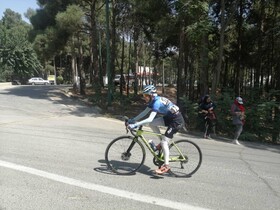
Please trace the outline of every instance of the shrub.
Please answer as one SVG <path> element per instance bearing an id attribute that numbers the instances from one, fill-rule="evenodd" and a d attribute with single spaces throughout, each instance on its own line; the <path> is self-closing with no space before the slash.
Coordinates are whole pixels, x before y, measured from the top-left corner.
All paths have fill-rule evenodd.
<path id="1" fill-rule="evenodd" d="M 60 85 L 58 84 L 63 84 L 63 77 L 62 76 L 58 76 L 56 79 L 57 84 Z"/>
<path id="2" fill-rule="evenodd" d="M 248 141 L 253 141 L 272 142 L 276 143 L 279 142 L 279 123 L 280 119 L 279 114 L 279 103 L 271 97 L 265 97 L 257 99 L 251 96 L 242 96 L 245 102 L 246 116 L 246 121 L 243 130 L 241 134 L 240 139 Z M 229 90 L 216 97 L 212 97 L 213 102 L 217 105 L 215 111 L 216 112 L 218 121 L 217 120 L 216 130 L 217 134 L 230 138 L 232 138 L 236 127 L 232 123 L 232 118 L 230 109 L 235 97 L 232 91 Z M 198 103 L 190 101 L 186 98 L 181 98 L 182 102 L 180 108 L 184 110 L 188 117 L 189 130 L 204 131 L 204 121 L 202 116 L 198 112 Z"/>

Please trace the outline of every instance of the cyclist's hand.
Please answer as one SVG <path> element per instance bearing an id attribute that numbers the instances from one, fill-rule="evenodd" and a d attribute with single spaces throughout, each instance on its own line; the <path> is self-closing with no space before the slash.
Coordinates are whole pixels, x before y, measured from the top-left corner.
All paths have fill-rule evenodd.
<path id="1" fill-rule="evenodd" d="M 132 130 L 136 128 L 138 126 L 135 124 L 130 124 L 126 127 L 128 127 L 128 129 Z"/>

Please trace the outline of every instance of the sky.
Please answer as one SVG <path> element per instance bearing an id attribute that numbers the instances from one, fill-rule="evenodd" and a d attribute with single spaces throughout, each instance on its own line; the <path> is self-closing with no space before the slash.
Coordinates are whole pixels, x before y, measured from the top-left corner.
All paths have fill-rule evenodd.
<path id="1" fill-rule="evenodd" d="M 37 4 L 37 0 L 0 0 L 0 19 L 2 19 L 4 11 L 9 8 L 10 9 L 17 13 L 21 14 L 22 19 L 27 22 L 29 23 L 29 20 L 24 17 L 24 13 L 26 13 L 27 9 L 30 8 L 34 9 L 34 10 L 39 8 Z"/>

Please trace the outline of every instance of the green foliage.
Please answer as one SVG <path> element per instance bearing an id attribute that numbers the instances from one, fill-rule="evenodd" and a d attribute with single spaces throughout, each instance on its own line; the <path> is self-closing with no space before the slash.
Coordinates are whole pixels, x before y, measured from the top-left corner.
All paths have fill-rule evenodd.
<path id="1" fill-rule="evenodd" d="M 250 100 L 250 97 L 243 96 L 244 104 L 246 111 L 246 119 L 243 132 L 240 137 L 241 140 L 251 141 L 272 142 L 276 143 L 280 141 L 279 136 L 280 110 L 280 104 L 276 101 L 276 97 L 280 94 L 280 91 L 271 91 L 270 94 L 263 98 L 259 99 Z M 233 90 L 228 89 L 217 97 L 212 97 L 213 101 L 217 106 L 215 110 L 218 120 L 216 131 L 218 135 L 227 137 L 232 138 L 234 133 L 235 127 L 232 123 L 232 118 L 230 110 L 235 97 L 234 98 Z M 189 101 L 187 98 L 182 98 L 184 104 L 187 108 L 187 113 L 189 120 L 189 129 L 203 131 L 204 129 L 204 122 L 202 117 L 198 112 L 198 103 Z"/>
<path id="2" fill-rule="evenodd" d="M 62 76 L 58 76 L 56 79 L 56 82 L 59 86 L 59 84 L 63 84 L 63 77 Z"/>
<path id="3" fill-rule="evenodd" d="M 215 111 L 217 115 L 217 126 L 216 131 L 222 135 L 228 135 L 230 138 L 233 134 L 234 127 L 232 124 L 232 118 L 230 110 L 231 110 L 231 106 L 234 100 L 233 94 L 233 90 L 229 89 L 228 88 L 227 92 L 222 92 L 224 93 L 216 97 L 214 96 L 212 97 L 214 101 L 214 102 L 217 106 Z"/>
<path id="4" fill-rule="evenodd" d="M 84 14 L 80 7 L 76 5 L 71 5 L 69 6 L 68 6 L 66 11 L 65 12 L 61 12 L 57 14 L 56 19 L 57 26 L 60 30 L 64 30 L 68 32 L 70 34 L 77 32 L 81 26 L 82 22 L 82 18 Z"/>
<path id="5" fill-rule="evenodd" d="M 279 135 L 279 123 L 280 109 L 279 102 L 275 100 L 277 96 L 279 97 L 280 91 L 276 91 L 272 90 L 267 96 L 259 99 L 255 99 L 254 101 L 247 101 L 246 122 L 245 127 L 250 133 L 255 135 L 255 139 L 262 141 L 271 141 L 276 142 L 278 138 L 278 142 L 280 137 L 274 137 Z"/>
<path id="6" fill-rule="evenodd" d="M 47 72 L 49 74 L 55 74 L 53 73 L 54 71 L 54 67 L 52 65 L 48 64 L 45 66 L 45 72 Z"/>
<path id="7" fill-rule="evenodd" d="M 110 31 L 112 36 L 116 31 L 115 38 L 111 43 L 118 51 L 114 52 L 116 64 L 113 68 L 120 72 L 122 66 L 125 72 L 129 69 L 135 70 L 134 66 L 137 61 L 139 65 L 153 66 L 157 71 L 158 76 L 155 80 L 163 77 L 160 65 L 163 63 L 166 78 L 171 84 L 178 78 L 177 90 L 180 96 L 185 96 L 182 100 L 188 116 L 190 129 L 203 129 L 203 119 L 198 113 L 198 103 L 195 101 L 200 92 L 206 92 L 216 78 L 212 75 L 220 76 L 217 86 L 223 90 L 221 95 L 212 97 L 217 105 L 216 111 L 218 116 L 217 132 L 221 135 L 232 137 L 234 129 L 231 120 L 230 107 L 236 95 L 242 95 L 246 101 L 246 122 L 241 138 L 247 140 L 270 141 L 279 142 L 279 130 L 280 118 L 279 113 L 280 61 L 280 27 L 279 2 L 274 0 L 264 0 L 225 1 L 225 20 L 226 24 L 222 25 L 221 1 L 215 0 L 211 1 L 201 0 L 196 1 L 184 0 L 171 1 L 157 0 L 128 0 L 110 2 L 111 20 Z M 23 22 L 19 14 L 7 9 L 0 23 L 0 80 L 7 79 L 12 76 L 26 77 L 30 75 L 39 74 L 42 68 L 37 58 L 45 65 L 60 55 L 60 74 L 69 81 L 72 76 L 71 61 L 76 62 L 93 84 L 94 90 L 99 93 L 93 100 L 100 104 L 106 104 L 102 99 L 102 88 L 97 80 L 105 75 L 105 19 L 103 2 L 94 1 L 66 0 L 62 1 L 52 0 L 38 0 L 42 8 L 33 13 L 29 12 L 32 25 L 34 29 L 30 34 L 30 26 Z M 129 95 L 121 97 L 116 91 L 113 96 L 116 102 L 129 107 L 132 99 Z M 125 37 L 123 66 L 121 54 L 122 49 L 121 40 L 123 35 Z M 97 58 L 91 56 L 97 52 L 102 74 L 95 64 Z M 28 41 L 28 34 L 34 35 L 32 45 Z M 222 67 L 220 74 L 216 68 L 220 62 Z M 224 55 L 219 56 L 219 49 L 224 49 Z M 226 28 L 224 36 L 221 32 L 222 26 Z M 194 86 L 190 81 L 194 81 L 201 86 Z M 132 39 L 131 46 L 128 40 Z M 45 71 L 50 71 L 46 66 Z M 95 11 L 90 10 L 95 7 Z"/>
<path id="8" fill-rule="evenodd" d="M 64 1 L 50 0 L 47 1 L 43 0 L 38 0 L 38 1 L 40 5 L 43 9 L 37 10 L 36 14 L 31 17 L 31 22 L 34 27 L 35 30 L 43 31 L 47 28 L 51 26 L 51 27 L 55 26 L 56 22 L 55 18 L 58 13 L 61 12 L 65 11 L 68 5 L 74 4 L 78 2 L 80 0 L 62 0 Z"/>
<path id="9" fill-rule="evenodd" d="M 13 69 L 10 67 L 6 65 L 1 65 L 1 62 L 0 64 L 0 82 L 3 82 L 10 81 L 11 77 L 12 79 L 13 73 Z"/>
<path id="10" fill-rule="evenodd" d="M 6 9 L 4 12 L 4 17 L 3 15 L 2 21 L 3 25 L 8 29 L 12 28 L 19 25 L 23 24 L 23 22 L 21 18 L 21 15 L 20 14 L 15 12 L 10 9 Z"/>
<path id="11" fill-rule="evenodd" d="M 180 97 L 180 109 L 183 110 L 183 114 L 184 113 L 187 120 L 186 125 L 187 123 L 188 129 L 193 130 L 199 129 L 199 131 L 202 127 L 203 121 L 201 118 L 202 117 L 198 115 L 198 109 L 199 103 L 194 103 L 191 101 L 186 97 L 182 97 L 181 99 Z"/>
<path id="12" fill-rule="evenodd" d="M 0 22 L 0 28 L 2 36 L 0 40 L 1 44 L 0 53 L 0 61 L 2 68 L 2 76 L 5 75 L 5 77 L 14 77 L 21 80 L 24 83 L 27 78 L 35 74 L 38 74 L 42 67 L 37 58 L 37 56 L 32 47 L 31 43 L 28 42 L 27 39 L 30 28 L 26 23 L 21 20 L 21 17 L 8 10 L 7 9 L 3 18 L 2 22 Z M 6 78 L 6 80 L 10 80 L 10 78 Z M 9 73 L 7 73 L 8 69 Z M 6 75 L 4 72 L 6 71 Z M 12 72 L 9 71 L 12 70 Z"/>

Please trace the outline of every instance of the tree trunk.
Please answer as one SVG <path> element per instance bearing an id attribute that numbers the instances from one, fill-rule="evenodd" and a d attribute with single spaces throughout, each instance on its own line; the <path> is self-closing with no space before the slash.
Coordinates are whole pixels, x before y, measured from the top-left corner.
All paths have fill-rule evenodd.
<path id="1" fill-rule="evenodd" d="M 260 6 L 261 4 L 260 13 L 260 17 L 258 25 L 258 47 L 257 52 L 258 56 L 257 61 L 257 65 L 255 75 L 255 85 L 253 86 L 259 87 L 261 86 L 260 82 L 260 78 L 262 81 L 262 77 L 261 77 L 263 69 L 262 67 L 263 65 L 263 55 L 262 48 L 263 42 L 264 24 L 264 16 L 265 4 L 265 0 L 260 0 Z"/>
<path id="2" fill-rule="evenodd" d="M 200 71 L 199 73 L 200 77 L 199 86 L 200 96 L 204 96 L 204 95 L 209 93 L 208 80 L 209 80 L 208 75 L 208 39 L 208 35 L 206 34 L 204 34 L 201 41 L 200 58 Z"/>
<path id="3" fill-rule="evenodd" d="M 130 82 L 130 72 L 132 67 L 131 62 L 131 53 L 132 43 L 131 38 L 130 36 L 129 43 L 129 50 L 128 48 L 129 54 L 129 65 L 127 75 L 127 96 L 129 96 Z"/>
<path id="4" fill-rule="evenodd" d="M 122 44 L 121 59 L 121 67 L 120 72 L 121 76 L 120 81 L 120 88 L 121 102 L 123 98 L 123 92 L 122 92 L 124 87 L 123 86 L 125 85 L 124 74 L 123 76 L 124 72 L 124 56 L 125 38 L 123 34 L 122 40 Z"/>
<path id="5" fill-rule="evenodd" d="M 81 95 L 85 95 L 86 92 L 85 91 L 86 86 L 85 75 L 83 67 L 83 56 L 82 41 L 81 42 L 80 38 L 78 34 L 78 43 L 79 45 L 78 50 L 79 54 L 78 67 L 78 73 L 80 81 L 80 93 Z"/>
<path id="6" fill-rule="evenodd" d="M 184 74 L 186 73 L 184 72 L 185 66 L 185 49 L 184 51 L 185 45 L 185 25 L 183 20 L 182 19 L 180 28 L 179 45 L 179 56 L 178 65 L 177 90 L 177 104 L 180 104 L 180 99 L 183 95 L 184 97 L 184 92 L 186 83 L 185 79 L 186 79 Z"/>
<path id="7" fill-rule="evenodd" d="M 109 21 L 110 15 L 109 16 L 110 11 L 109 4 L 109 0 L 106 0 L 106 72 L 108 80 L 108 84 L 107 99 L 107 105 L 109 108 L 112 104 L 112 99 L 113 95 L 112 88 L 112 83 L 111 66 L 111 52 L 110 47 L 111 49 L 110 42 L 110 19 Z"/>
<path id="8" fill-rule="evenodd" d="M 238 49 L 237 50 L 238 54 L 236 66 L 236 70 L 235 87 L 235 92 L 236 96 L 240 96 L 241 82 L 241 78 L 242 74 L 241 69 L 242 71 L 241 67 L 242 61 L 241 62 L 242 56 L 242 35 L 243 19 L 242 14 L 243 16 L 243 5 L 242 0 L 239 0 L 239 12 L 237 28 L 238 33 L 237 44 Z"/>
<path id="9" fill-rule="evenodd" d="M 159 52 L 159 45 L 156 41 L 155 46 L 155 58 L 154 69 L 152 78 L 152 82 L 155 86 L 156 85 L 158 81 L 157 82 L 157 77 L 159 66 L 160 61 L 159 60 L 159 56 L 160 56 L 158 52 Z"/>
<path id="10" fill-rule="evenodd" d="M 73 78 L 73 88 L 75 92 L 79 92 L 80 87 L 78 79 L 77 66 L 77 59 L 75 53 L 72 52 L 71 61 L 72 74 Z"/>
<path id="11" fill-rule="evenodd" d="M 111 72 L 112 84 L 114 84 L 113 79 L 115 76 L 115 67 L 116 51 L 116 5 L 115 7 L 116 1 L 114 0 L 111 1 L 112 15 L 112 27 L 111 31 L 112 31 L 111 39 L 112 43 L 111 54 Z"/>
<path id="12" fill-rule="evenodd" d="M 75 51 L 75 43 L 74 36 L 72 36 L 71 39 L 72 43 L 71 44 L 71 62 L 72 78 L 73 86 L 73 90 L 78 93 L 80 88 L 79 82 L 78 80 L 77 63 L 77 57 Z"/>
<path id="13" fill-rule="evenodd" d="M 134 95 L 137 95 L 138 83 L 138 78 L 136 72 L 138 71 L 139 67 L 139 49 L 138 51 L 139 43 L 138 45 L 139 40 L 140 28 L 139 30 L 138 26 L 134 26 L 134 31 L 133 35 L 134 43 L 134 68 L 131 70 L 133 70 L 134 80 Z"/>
<path id="14" fill-rule="evenodd" d="M 276 31 L 272 31 L 271 36 L 271 49 L 270 70 L 271 79 L 270 88 L 274 89 L 276 85 L 276 81 L 275 81 L 277 77 L 274 75 L 276 75 L 276 71 L 279 71 L 279 68 L 276 68 L 277 58 L 277 54 L 276 50 L 277 48 L 277 44 L 276 39 L 277 41 L 276 34 L 277 33 Z M 276 24 L 277 18 L 277 13 L 279 5 L 279 1 L 277 0 L 275 0 L 274 3 L 273 13 L 273 17 L 272 28 L 275 28 L 277 23 Z"/>
<path id="15" fill-rule="evenodd" d="M 218 58 L 216 67 L 214 72 L 213 73 L 212 85 L 211 89 L 211 93 L 214 95 L 215 95 L 220 81 L 220 77 L 222 64 L 223 58 L 224 45 L 225 31 L 234 14 L 235 9 L 237 5 L 238 1 L 232 2 L 232 5 L 231 10 L 227 16 L 228 17 L 226 21 L 225 16 L 226 16 L 225 5 L 225 0 L 221 0 L 221 20 L 220 33 L 220 37 L 218 53 Z"/>
<path id="16" fill-rule="evenodd" d="M 99 59 L 101 59 L 100 57 L 98 60 L 98 37 L 97 30 L 98 32 L 96 21 L 96 4 L 97 0 L 92 0 L 91 4 L 90 5 L 90 19 L 91 31 L 90 35 L 91 43 L 91 50 L 90 48 L 91 54 L 91 65 L 93 69 L 91 69 L 91 72 L 93 72 L 93 84 L 92 82 L 95 92 L 96 92 L 97 102 L 100 102 L 101 94 L 101 88 L 100 77 L 102 77 L 102 75 L 98 75 L 103 71 L 100 70 L 101 66 L 99 64 Z"/>
<path id="17" fill-rule="evenodd" d="M 212 85 L 211 91 L 212 95 L 215 95 L 219 82 L 221 70 L 222 62 L 223 58 L 224 42 L 224 36 L 226 27 L 225 16 L 225 1 L 223 0 L 221 0 L 221 20 L 220 37 L 218 53 L 218 59 L 217 64 L 215 70 L 215 72 L 213 72 L 213 76 Z"/>

